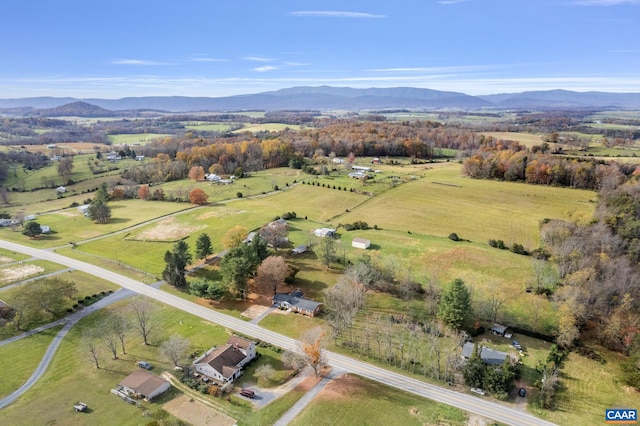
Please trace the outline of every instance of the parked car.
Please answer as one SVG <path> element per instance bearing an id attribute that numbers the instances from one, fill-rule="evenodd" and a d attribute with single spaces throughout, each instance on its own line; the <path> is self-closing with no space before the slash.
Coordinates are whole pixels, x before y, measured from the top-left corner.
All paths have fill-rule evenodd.
<path id="1" fill-rule="evenodd" d="M 255 394 L 255 392 L 249 389 L 243 389 L 238 393 L 241 395 L 250 398 L 254 398 Z"/>
<path id="2" fill-rule="evenodd" d="M 514 340 L 513 339 L 512 344 L 515 349 L 521 350 L 522 348 L 522 347 L 518 341 Z"/>
<path id="3" fill-rule="evenodd" d="M 526 395 L 526 389 L 524 388 L 519 388 L 518 395 L 521 397 L 525 397 Z"/>
<path id="4" fill-rule="evenodd" d="M 138 366 L 145 369 L 150 370 L 154 367 L 148 362 L 144 361 L 138 361 L 137 363 L 137 367 Z"/>
<path id="5" fill-rule="evenodd" d="M 484 396 L 485 394 L 485 393 L 482 389 L 478 388 L 470 388 L 471 392 Z"/>
<path id="6" fill-rule="evenodd" d="M 79 401 L 74 404 L 74 410 L 77 412 L 82 412 L 86 411 L 87 407 L 87 404 Z"/>

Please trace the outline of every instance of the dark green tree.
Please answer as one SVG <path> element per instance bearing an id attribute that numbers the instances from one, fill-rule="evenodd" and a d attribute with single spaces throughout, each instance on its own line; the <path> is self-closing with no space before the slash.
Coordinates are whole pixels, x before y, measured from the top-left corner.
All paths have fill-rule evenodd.
<path id="1" fill-rule="evenodd" d="M 42 233 L 41 225 L 37 222 L 33 221 L 30 221 L 25 224 L 22 234 L 33 239 Z"/>
<path id="2" fill-rule="evenodd" d="M 487 369 L 485 364 L 480 355 L 482 348 L 476 343 L 474 346 L 472 354 L 464 366 L 463 371 L 463 375 L 466 385 L 477 388 L 483 388 Z"/>
<path id="3" fill-rule="evenodd" d="M 186 286 L 186 280 L 185 276 L 186 272 L 186 266 L 191 262 L 192 258 L 189 252 L 189 247 L 187 243 L 181 240 L 175 244 L 172 251 L 167 251 L 164 256 L 164 259 L 166 266 L 163 272 L 163 279 L 175 287 L 182 287 Z"/>
<path id="4" fill-rule="evenodd" d="M 471 312 L 471 299 L 470 294 L 463 280 L 459 279 L 455 279 L 450 287 L 443 294 L 438 306 L 438 318 L 454 329 L 460 329 L 466 321 L 470 318 Z"/>
<path id="5" fill-rule="evenodd" d="M 240 255 L 229 256 L 230 252 L 224 256 L 220 264 L 220 270 L 223 280 L 230 292 L 246 298 L 247 286 L 247 281 L 249 276 L 253 271 L 253 264 L 252 260 Z"/>
<path id="6" fill-rule="evenodd" d="M 107 204 L 108 199 L 109 201 L 109 196 L 107 188 L 107 184 L 103 182 L 89 206 L 87 213 L 88 213 L 90 219 L 101 224 L 107 223 L 111 217 L 111 208 Z"/>
<path id="7" fill-rule="evenodd" d="M 502 366 L 495 366 L 487 367 L 484 382 L 485 389 L 491 392 L 497 399 L 506 400 L 510 391 L 514 386 L 514 381 L 517 377 L 517 369 L 515 363 L 512 362 L 510 357 L 507 357 Z"/>
<path id="8" fill-rule="evenodd" d="M 205 233 L 201 233 L 196 242 L 196 258 L 201 259 L 205 259 L 213 253 L 213 249 L 210 237 Z"/>

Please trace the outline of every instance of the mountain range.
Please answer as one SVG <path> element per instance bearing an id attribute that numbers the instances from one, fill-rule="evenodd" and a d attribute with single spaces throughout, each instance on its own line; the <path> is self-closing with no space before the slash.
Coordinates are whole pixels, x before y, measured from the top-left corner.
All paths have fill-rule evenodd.
<path id="1" fill-rule="evenodd" d="M 0 113 L 20 115 L 63 116 L 113 116 L 115 111 L 132 113 L 143 110 L 174 112 L 265 110 L 311 110 L 334 109 L 359 110 L 402 109 L 454 109 L 467 110 L 490 109 L 559 109 L 614 108 L 621 109 L 640 108 L 640 93 L 578 92 L 564 90 L 532 91 L 517 93 L 473 96 L 462 93 L 408 87 L 359 89 L 343 87 L 320 86 L 316 87 L 302 86 L 260 93 L 222 97 L 195 97 L 173 96 L 131 97 L 116 99 L 38 97 L 11 99 L 0 99 Z"/>

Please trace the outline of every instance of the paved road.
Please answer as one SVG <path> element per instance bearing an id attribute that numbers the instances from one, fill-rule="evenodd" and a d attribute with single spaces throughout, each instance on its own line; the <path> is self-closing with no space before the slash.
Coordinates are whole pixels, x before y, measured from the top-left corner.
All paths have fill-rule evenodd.
<path id="1" fill-rule="evenodd" d="M 0 240 L 0 247 L 6 249 L 19 252 L 73 268 L 110 281 L 125 288 L 199 317 L 249 336 L 262 340 L 291 351 L 299 352 L 300 350 L 296 340 L 247 322 L 211 310 L 207 308 L 157 289 L 135 280 L 87 263 L 50 252 Z M 332 367 L 367 377 L 384 384 L 400 389 L 486 417 L 506 424 L 522 426 L 529 425 L 548 425 L 552 424 L 531 415 L 501 404 L 471 395 L 464 394 L 419 381 L 343 355 L 327 352 L 325 356 Z"/>

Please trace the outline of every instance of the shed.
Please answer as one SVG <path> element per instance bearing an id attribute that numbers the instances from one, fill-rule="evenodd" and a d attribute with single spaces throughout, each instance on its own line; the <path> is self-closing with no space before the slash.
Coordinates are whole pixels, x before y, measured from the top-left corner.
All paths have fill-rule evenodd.
<path id="1" fill-rule="evenodd" d="M 328 236 L 332 237 L 335 236 L 336 230 L 337 229 L 327 228 L 319 228 L 315 230 L 314 229 L 314 234 L 319 237 L 324 237 Z"/>
<path id="2" fill-rule="evenodd" d="M 131 395 L 139 395 L 150 401 L 151 400 L 165 392 L 171 387 L 170 382 L 145 370 L 136 370 L 119 383 L 118 387 Z"/>
<path id="3" fill-rule="evenodd" d="M 42 225 L 40 227 L 42 235 L 43 234 L 50 233 L 50 227 L 48 226 Z"/>
<path id="4" fill-rule="evenodd" d="M 508 326 L 500 325 L 502 324 L 494 324 L 491 331 L 493 334 L 502 336 L 506 337 L 508 329 Z"/>
<path id="5" fill-rule="evenodd" d="M 354 238 L 352 241 L 352 247 L 358 248 L 361 249 L 365 249 L 369 248 L 370 244 L 370 240 L 362 238 Z"/>
<path id="6" fill-rule="evenodd" d="M 63 186 L 59 186 L 61 187 L 56 188 L 56 191 L 61 194 L 61 193 L 65 193 L 66 192 L 66 188 Z"/>
<path id="7" fill-rule="evenodd" d="M 305 245 L 301 245 L 296 247 L 292 250 L 292 254 L 301 254 L 307 251 L 307 246 Z"/>

